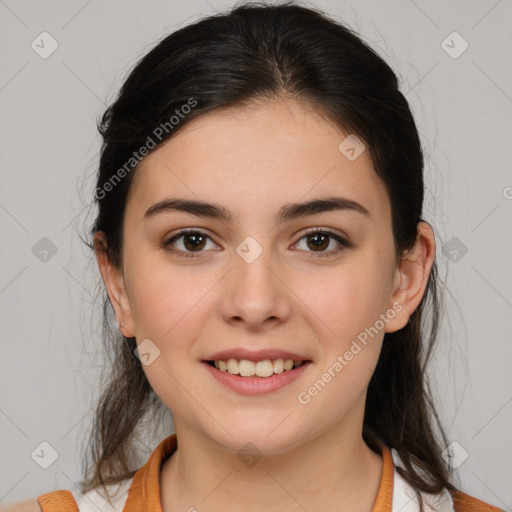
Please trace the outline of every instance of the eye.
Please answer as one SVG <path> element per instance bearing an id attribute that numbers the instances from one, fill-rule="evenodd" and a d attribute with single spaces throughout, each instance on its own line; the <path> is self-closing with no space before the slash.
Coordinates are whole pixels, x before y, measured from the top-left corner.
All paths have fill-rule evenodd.
<path id="1" fill-rule="evenodd" d="M 301 249 L 313 253 L 310 257 L 325 257 L 341 251 L 354 245 L 341 236 L 327 229 L 314 228 L 301 237 L 297 243 L 293 247 L 298 247 L 302 240 L 306 240 L 306 249 Z M 201 231 L 193 229 L 184 229 L 163 243 L 163 247 L 171 252 L 180 256 L 192 258 L 200 256 L 208 241 L 212 242 L 213 248 L 218 248 L 207 234 Z M 337 245 L 336 249 L 325 250 L 330 246 L 333 239 Z M 182 247 L 177 248 L 173 245 L 179 240 Z"/>
<path id="2" fill-rule="evenodd" d="M 314 228 L 301 238 L 298 243 L 293 246 L 297 248 L 302 240 L 306 240 L 306 248 L 312 248 L 313 250 L 308 252 L 317 253 L 310 256 L 311 257 L 315 257 L 317 256 L 322 257 L 329 256 L 335 253 L 339 253 L 346 248 L 352 247 L 352 244 L 338 234 L 326 229 Z M 326 249 L 330 246 L 333 239 L 338 244 L 336 248 L 328 251 Z"/>
<path id="3" fill-rule="evenodd" d="M 195 257 L 199 256 L 206 244 L 206 240 L 211 240 L 209 236 L 200 231 L 191 229 L 182 230 L 177 234 L 170 238 L 168 241 L 164 242 L 163 247 L 174 253 L 179 253 L 179 256 L 190 257 Z M 176 249 L 173 244 L 182 238 L 181 244 L 183 248 Z M 212 244 L 216 247 L 216 244 Z M 197 255 L 193 253 L 199 253 Z"/>

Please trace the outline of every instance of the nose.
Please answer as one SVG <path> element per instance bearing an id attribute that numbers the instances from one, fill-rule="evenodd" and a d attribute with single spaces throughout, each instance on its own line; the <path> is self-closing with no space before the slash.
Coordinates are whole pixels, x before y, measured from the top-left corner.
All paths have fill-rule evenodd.
<path id="1" fill-rule="evenodd" d="M 272 327 L 286 321 L 291 313 L 291 292 L 286 283 L 287 279 L 284 270 L 270 249 L 265 248 L 255 260 L 243 257 L 236 253 L 232 256 L 233 267 L 224 281 L 221 303 L 221 311 L 225 321 L 235 324 L 243 324 L 247 330 L 258 331 Z"/>

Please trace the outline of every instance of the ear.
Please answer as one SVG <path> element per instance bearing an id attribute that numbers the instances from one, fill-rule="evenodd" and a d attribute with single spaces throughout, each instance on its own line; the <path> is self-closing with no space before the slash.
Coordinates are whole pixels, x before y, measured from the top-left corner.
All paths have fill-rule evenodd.
<path id="1" fill-rule="evenodd" d="M 408 323 L 409 319 L 420 303 L 424 295 L 429 276 L 435 257 L 435 237 L 430 225 L 422 221 L 418 225 L 418 234 L 414 247 L 402 256 L 395 273 L 393 294 L 389 303 L 397 313 L 386 325 L 385 332 L 394 332 L 402 328 Z"/>
<path id="2" fill-rule="evenodd" d="M 120 330 L 125 337 L 134 337 L 133 321 L 131 310 L 124 283 L 124 277 L 122 269 L 113 264 L 110 260 L 107 249 L 107 242 L 105 234 L 100 231 L 95 233 L 93 241 L 97 260 L 100 272 L 107 290 L 109 298 L 115 313 L 118 324 L 124 323 Z"/>

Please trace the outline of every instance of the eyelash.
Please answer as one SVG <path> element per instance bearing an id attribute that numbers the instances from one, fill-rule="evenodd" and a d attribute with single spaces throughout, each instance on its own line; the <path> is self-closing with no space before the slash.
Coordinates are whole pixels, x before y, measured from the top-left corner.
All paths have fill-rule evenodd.
<path id="1" fill-rule="evenodd" d="M 298 244 L 302 239 L 315 234 L 326 234 L 338 242 L 342 246 L 330 251 L 317 252 L 313 251 L 306 251 L 312 253 L 310 257 L 314 258 L 317 257 L 327 257 L 338 253 L 347 248 L 353 247 L 354 245 L 336 233 L 327 229 L 313 228 L 305 233 L 294 245 Z M 179 250 L 172 247 L 172 243 L 187 234 L 197 234 L 205 237 L 211 240 L 211 238 L 205 233 L 196 229 L 182 229 L 178 233 L 162 244 L 165 249 L 180 256 L 191 258 L 199 257 L 203 251 L 200 251 L 196 253 Z"/>

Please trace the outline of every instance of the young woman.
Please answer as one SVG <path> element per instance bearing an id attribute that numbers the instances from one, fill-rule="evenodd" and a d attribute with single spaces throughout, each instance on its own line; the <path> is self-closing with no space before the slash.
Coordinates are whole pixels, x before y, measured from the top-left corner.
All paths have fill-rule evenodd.
<path id="1" fill-rule="evenodd" d="M 390 67 L 352 31 L 317 11 L 289 3 L 276 6 L 248 4 L 195 23 L 167 36 L 137 64 L 102 119 L 100 130 L 104 140 L 95 195 L 99 209 L 91 239 L 106 290 L 106 315 L 111 304 L 121 334 L 114 338 L 116 355 L 111 382 L 98 404 L 90 444 L 90 464 L 79 499 L 64 490 L 49 492 L 24 505 L 26 510 L 61 511 L 314 511 L 389 512 L 408 511 L 500 511 L 453 486 L 447 442 L 426 384 L 425 366 L 434 345 L 439 318 L 434 231 L 421 215 L 424 191 L 422 150 L 412 114 Z M 176 432 L 162 440 L 143 467 L 136 465 L 138 429 L 147 415 L 161 407 L 171 410 Z"/>

